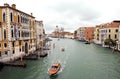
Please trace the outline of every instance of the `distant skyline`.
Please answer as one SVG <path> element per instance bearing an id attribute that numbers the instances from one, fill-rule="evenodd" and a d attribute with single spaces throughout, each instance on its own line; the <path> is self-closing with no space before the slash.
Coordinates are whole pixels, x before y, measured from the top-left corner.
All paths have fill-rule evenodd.
<path id="1" fill-rule="evenodd" d="M 1 0 L 0 2 L 0 6 L 3 6 L 5 2 L 6 3 L 7 3 L 11 6 L 12 4 L 16 4 L 16 8 L 19 10 L 20 10 L 29 14 L 32 12 L 34 17 L 36 17 L 36 20 L 43 20 L 43 22 L 46 33 L 51 33 L 56 27 L 57 25 L 59 28 L 63 27 L 65 31 L 68 31 L 73 32 L 80 27 L 87 26 L 94 26 L 103 23 L 112 22 L 114 20 L 120 20 L 120 0 L 35 0 L 37 1 L 33 0 Z"/>

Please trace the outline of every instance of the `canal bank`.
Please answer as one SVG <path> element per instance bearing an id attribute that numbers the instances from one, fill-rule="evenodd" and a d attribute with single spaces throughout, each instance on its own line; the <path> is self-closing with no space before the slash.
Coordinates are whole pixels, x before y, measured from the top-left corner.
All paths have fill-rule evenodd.
<path id="1" fill-rule="evenodd" d="M 52 49 L 47 52 L 49 52 L 47 57 L 43 58 L 41 58 L 37 61 L 30 61 L 32 60 L 27 61 L 26 60 L 27 66 L 26 68 L 22 68 L 6 67 L 0 72 L 1 77 L 0 78 L 5 79 L 19 79 L 17 78 L 26 79 L 119 79 L 120 77 L 120 58 L 120 54 L 119 52 L 115 52 L 113 53 L 110 49 L 104 48 L 100 46 L 93 44 L 87 45 L 78 41 L 77 41 L 70 39 L 61 39 L 59 40 L 55 39 L 54 38 L 52 42 L 51 40 L 51 44 L 55 43 L 55 48 L 50 48 Z M 60 61 L 62 67 L 60 71 L 57 76 L 51 77 L 49 76 L 47 71 L 50 67 L 52 63 L 57 62 L 55 61 Z M 61 51 L 61 47 L 65 47 L 65 51 L 63 52 Z"/>

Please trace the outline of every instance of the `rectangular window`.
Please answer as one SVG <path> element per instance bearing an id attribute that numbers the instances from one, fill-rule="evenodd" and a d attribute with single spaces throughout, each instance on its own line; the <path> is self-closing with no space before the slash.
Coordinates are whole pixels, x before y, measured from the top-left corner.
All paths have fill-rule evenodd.
<path id="1" fill-rule="evenodd" d="M 13 55 L 15 53 L 14 49 L 13 51 Z"/>
<path id="2" fill-rule="evenodd" d="M 20 36 L 20 30 L 19 32 L 19 38 Z"/>
<path id="3" fill-rule="evenodd" d="M 115 33 L 115 38 L 116 40 L 117 36 Z"/>
<path id="4" fill-rule="evenodd" d="M 110 34 L 109 37 L 110 38 L 111 38 Z"/>
<path id="5" fill-rule="evenodd" d="M 20 16 L 18 14 L 18 24 L 20 21 Z"/>
<path id="6" fill-rule="evenodd" d="M 111 32 L 110 28 L 109 31 L 110 32 Z"/>
<path id="7" fill-rule="evenodd" d="M 6 56 L 8 53 L 6 50 L 5 52 Z"/>
<path id="8" fill-rule="evenodd" d="M 12 23 L 13 19 L 13 15 L 14 14 L 10 13 L 10 20 Z"/>
<path id="9" fill-rule="evenodd" d="M 19 45 L 21 45 L 21 41 L 19 41 Z"/>
<path id="10" fill-rule="evenodd" d="M 14 34 L 12 29 L 11 31 L 11 35 L 13 39 L 13 34 Z"/>
<path id="11" fill-rule="evenodd" d="M 4 28 L 4 39 L 6 39 L 6 30 Z"/>
<path id="12" fill-rule="evenodd" d="M 96 35 L 99 36 L 99 34 Z"/>
<path id="13" fill-rule="evenodd" d="M 24 52 L 24 46 L 22 46 L 22 52 Z"/>
<path id="14" fill-rule="evenodd" d="M 20 53 L 21 52 L 21 48 L 19 48 Z"/>
<path id="15" fill-rule="evenodd" d="M 29 44 L 29 48 L 30 50 L 30 46 Z"/>
<path id="16" fill-rule="evenodd" d="M 118 32 L 118 29 L 116 29 L 116 32 Z"/>
<path id="17" fill-rule="evenodd" d="M 4 43 L 4 47 L 7 47 L 7 45 L 8 44 Z"/>
<path id="18" fill-rule="evenodd" d="M 14 47 L 14 42 L 12 42 L 12 46 Z"/>
<path id="19" fill-rule="evenodd" d="M 1 56 L 1 50 L 0 52 L 0 58 Z"/>

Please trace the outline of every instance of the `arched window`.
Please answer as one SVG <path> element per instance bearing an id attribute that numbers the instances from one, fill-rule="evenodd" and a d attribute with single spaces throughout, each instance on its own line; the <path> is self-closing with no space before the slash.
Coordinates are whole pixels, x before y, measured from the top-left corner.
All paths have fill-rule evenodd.
<path id="1" fill-rule="evenodd" d="M 12 23 L 13 19 L 13 15 L 14 14 L 10 13 L 10 20 Z"/>
<path id="2" fill-rule="evenodd" d="M 5 13 L 3 13 L 3 22 L 5 22 Z"/>
<path id="3" fill-rule="evenodd" d="M 6 39 L 6 30 L 4 28 L 4 39 Z"/>

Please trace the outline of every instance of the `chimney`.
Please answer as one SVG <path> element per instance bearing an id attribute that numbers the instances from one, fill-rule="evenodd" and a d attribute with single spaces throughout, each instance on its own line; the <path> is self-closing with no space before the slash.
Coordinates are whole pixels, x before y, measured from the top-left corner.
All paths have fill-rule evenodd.
<path id="1" fill-rule="evenodd" d="M 9 4 L 8 3 L 4 3 L 4 6 L 9 6 Z"/>
<path id="2" fill-rule="evenodd" d="M 16 9 L 16 5 L 14 4 L 12 4 L 12 8 Z"/>
<path id="3" fill-rule="evenodd" d="M 33 13 L 31 13 L 31 16 L 33 16 Z"/>

